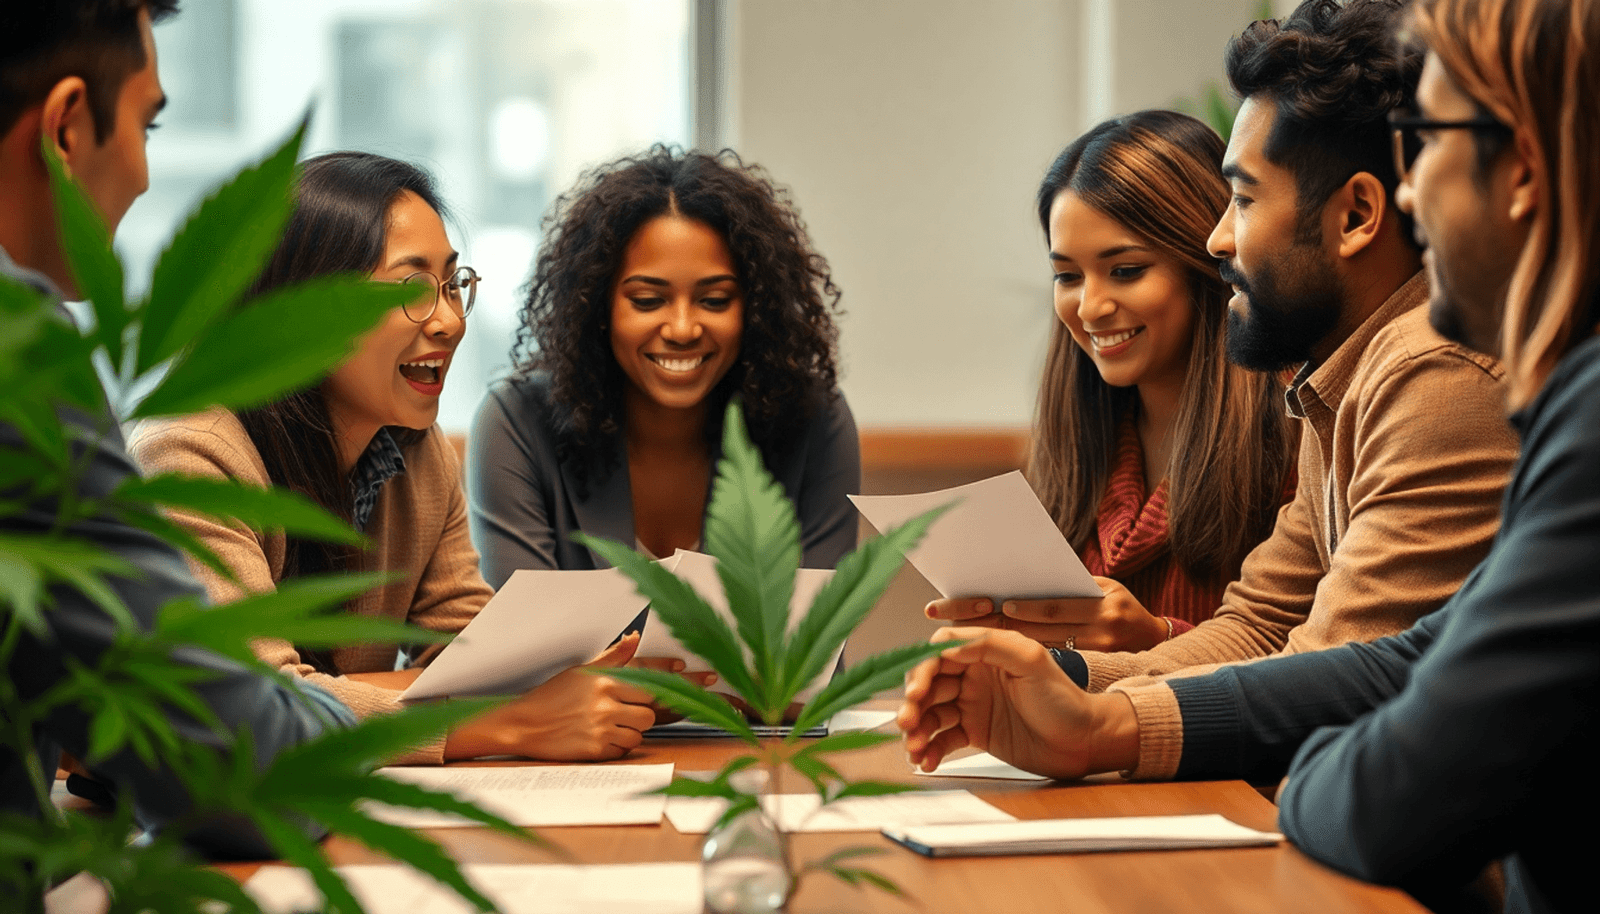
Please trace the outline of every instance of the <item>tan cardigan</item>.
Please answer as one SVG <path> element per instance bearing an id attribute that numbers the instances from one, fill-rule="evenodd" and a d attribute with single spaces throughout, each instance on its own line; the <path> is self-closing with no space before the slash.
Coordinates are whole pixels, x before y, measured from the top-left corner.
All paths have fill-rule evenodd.
<path id="1" fill-rule="evenodd" d="M 404 578 L 356 598 L 355 613 L 403 621 L 434 631 L 459 633 L 493 595 L 480 574 L 477 555 L 470 543 L 457 454 L 436 425 L 422 441 L 403 449 L 407 469 L 384 484 L 365 530 L 372 548 L 361 556 L 357 570 L 402 571 Z M 191 416 L 141 423 L 130 437 L 130 452 L 147 474 L 174 472 L 236 479 L 265 487 L 269 478 L 262 459 L 236 416 L 225 410 L 215 409 Z M 271 592 L 282 577 L 287 544 L 282 533 L 259 534 L 240 524 L 183 513 L 174 515 L 229 566 L 249 593 Z M 281 639 L 261 639 L 253 645 L 261 661 L 327 688 L 361 717 L 399 710 L 398 691 L 319 673 L 302 661 L 292 644 Z M 347 672 L 389 671 L 396 667 L 396 645 L 360 644 L 335 650 L 332 655 L 340 670 Z M 216 604 L 238 599 L 243 591 L 192 559 L 190 565 Z M 404 761 L 443 761 L 443 738 L 406 757 Z"/>
<path id="2" fill-rule="evenodd" d="M 1369 641 L 1404 630 L 1448 599 L 1485 555 L 1498 528 L 1501 497 L 1518 444 L 1506 417 L 1498 362 L 1441 338 L 1427 323 L 1427 282 L 1420 273 L 1403 286 L 1323 363 L 1288 391 L 1289 410 L 1303 421 L 1297 498 L 1280 512 L 1272 536 L 1251 552 L 1213 619 L 1153 649 L 1137 653 L 1084 653 L 1092 692 L 1114 687 L 1132 699 L 1141 725 L 1141 753 L 1137 777 L 1170 777 L 1177 769 L 1182 729 L 1175 695 L 1153 676 L 1196 675 L 1215 665 L 1334 647 L 1352 641 Z"/>

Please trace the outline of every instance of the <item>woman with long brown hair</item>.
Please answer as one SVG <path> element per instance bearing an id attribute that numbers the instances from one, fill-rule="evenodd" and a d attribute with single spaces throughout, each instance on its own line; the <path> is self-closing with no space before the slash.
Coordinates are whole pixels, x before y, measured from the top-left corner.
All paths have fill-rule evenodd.
<path id="1" fill-rule="evenodd" d="M 1076 602 L 1064 617 L 1057 601 L 1011 601 L 997 609 L 989 600 L 939 600 L 927 609 L 936 618 L 989 621 L 1071 647 L 1101 650 L 1144 650 L 1211 616 L 1246 554 L 1270 533 L 1277 510 L 1292 494 L 1295 438 L 1272 376 L 1236 367 L 1226 360 L 1224 341 L 1228 294 L 1205 242 L 1229 200 L 1221 166 L 1225 145 L 1213 130 L 1189 116 L 1167 111 L 1145 111 L 1105 121 L 1068 146 L 1051 165 L 1037 193 L 1037 212 L 1049 246 L 1057 316 L 1041 384 L 1027 476 L 1048 511 L 1107 593 L 1105 599 Z M 1030 620 L 1048 617 L 1066 623 L 1045 625 Z"/>

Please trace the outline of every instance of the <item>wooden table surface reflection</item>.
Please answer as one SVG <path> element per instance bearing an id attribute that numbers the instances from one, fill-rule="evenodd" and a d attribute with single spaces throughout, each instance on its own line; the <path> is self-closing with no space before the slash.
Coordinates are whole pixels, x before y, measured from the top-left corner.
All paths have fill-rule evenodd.
<path id="1" fill-rule="evenodd" d="M 792 844 L 798 860 L 814 859 L 843 846 L 868 844 L 884 851 L 863 861 L 895 881 L 909 894 L 903 901 L 873 889 L 856 889 L 819 874 L 806 878 L 792 908 L 794 912 L 924 911 L 961 913 L 1071 911 L 1077 914 L 1104 912 L 1426 912 L 1406 894 L 1359 883 L 1317 864 L 1287 844 L 1268 848 L 977 858 L 927 859 L 893 844 L 874 832 L 796 835 Z M 964 788 L 1020 818 L 1039 818 L 1220 813 L 1242 825 L 1274 829 L 1277 808 L 1244 782 L 1126 783 L 1115 777 L 1047 784 L 990 780 L 912 778 L 899 742 L 832 758 L 847 776 L 912 781 L 929 788 Z M 607 863 L 697 860 L 702 836 L 682 835 L 664 821 L 656 826 L 540 828 L 540 833 L 562 851 L 539 850 L 478 828 L 428 830 L 457 860 L 481 863 Z M 621 764 L 674 763 L 679 771 L 715 770 L 740 749 L 734 742 L 718 740 L 649 740 Z M 329 857 L 338 864 L 382 862 L 382 858 L 354 842 L 334 837 L 326 844 Z M 245 879 L 259 864 L 228 864 L 223 870 Z"/>

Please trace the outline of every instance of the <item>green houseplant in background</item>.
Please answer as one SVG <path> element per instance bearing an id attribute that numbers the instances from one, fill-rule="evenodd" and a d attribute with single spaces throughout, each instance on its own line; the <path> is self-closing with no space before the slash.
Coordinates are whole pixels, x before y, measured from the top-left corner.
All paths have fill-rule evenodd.
<path id="1" fill-rule="evenodd" d="M 1196 117 L 1214 129 L 1225 143 L 1230 140 L 1232 128 L 1237 115 L 1239 103 L 1226 95 L 1218 82 L 1209 80 L 1204 86 L 1199 104 L 1187 97 L 1178 99 L 1173 103 L 1176 110 Z M 1271 0 L 1261 0 L 1255 12 L 1253 21 L 1274 19 L 1274 12 Z"/>
<path id="2" fill-rule="evenodd" d="M 656 615 L 686 647 L 700 656 L 763 723 L 781 724 L 804 688 L 831 667 L 837 652 L 889 584 L 904 558 L 945 508 L 935 509 L 868 541 L 842 560 L 803 618 L 790 632 L 790 605 L 800 561 L 799 527 L 794 509 L 747 436 L 737 401 L 726 408 L 723 448 L 704 527 L 705 550 L 718 560 L 717 571 L 735 624 L 730 626 L 690 585 L 648 557 L 614 541 L 584 536 L 580 540 L 634 581 Z M 952 645 L 923 643 L 900 647 L 860 661 L 839 673 L 797 712 L 790 736 L 763 740 L 740 712 L 720 696 L 673 674 L 643 669 L 607 670 L 605 674 L 636 684 L 693 721 L 727 730 L 750 747 L 708 781 L 679 777 L 665 790 L 669 795 L 720 798 L 728 804 L 708 840 L 704 876 L 708 907 L 719 914 L 783 909 L 802 875 L 821 870 L 855 885 L 866 883 L 898 894 L 900 889 L 883 876 L 850 862 L 872 849 L 847 849 L 802 866 L 791 860 L 786 836 L 763 817 L 761 794 L 777 785 L 780 769 L 789 768 L 811 783 L 824 805 L 852 797 L 889 795 L 915 789 L 900 784 L 848 780 L 825 757 L 894 740 L 895 735 L 866 732 L 837 733 L 803 744 L 798 735 L 901 681 L 907 669 Z"/>
<path id="3" fill-rule="evenodd" d="M 259 910 L 233 880 L 196 862 L 179 841 L 186 826 L 221 818 L 252 825 L 286 861 L 308 868 L 330 911 L 355 912 L 361 907 L 301 828 L 314 822 L 430 874 L 485 912 L 493 907 L 436 845 L 414 832 L 376 821 L 361 811 L 362 800 L 451 811 L 509 835 L 531 840 L 529 833 L 457 799 L 373 774 L 385 760 L 492 706 L 492 700 L 420 707 L 329 734 L 280 755 L 267 770 L 257 772 L 247 733 L 229 735 L 189 688 L 197 672 L 172 658 L 181 647 L 201 646 L 277 678 L 250 653 L 249 639 L 272 634 L 312 647 L 362 640 L 419 643 L 439 638 L 403 625 L 339 613 L 339 604 L 384 580 L 382 575 L 333 575 L 296 581 L 270 593 L 212 609 L 187 600 L 163 606 L 152 631 L 136 623 L 105 578 L 139 573 L 95 544 L 69 534 L 75 521 L 109 514 L 161 536 L 226 575 L 222 562 L 160 512 L 177 508 L 356 545 L 361 536 L 303 497 L 216 480 L 170 476 L 130 480 L 106 500 L 85 500 L 78 484 L 99 428 L 85 431 L 82 415 L 112 421 L 92 361 L 100 354 L 123 381 L 157 382 L 131 418 L 185 413 L 216 404 L 238 410 L 313 381 L 351 352 L 356 338 L 414 291 L 353 276 L 314 281 L 240 305 L 239 299 L 271 252 L 288 217 L 303 127 L 276 151 L 223 186 L 199 207 L 160 257 L 147 298 L 130 304 L 103 221 L 47 149 L 64 245 L 80 289 L 93 306 L 95 326 L 80 332 L 51 300 L 31 288 L 0 278 L 0 418 L 22 441 L 0 450 L 0 517 L 13 517 L 32 506 L 49 505 L 56 522 L 48 531 L 9 525 L 0 534 L 0 666 L 11 669 L 24 632 L 48 639 L 52 587 L 72 587 L 94 601 L 118 627 L 115 643 L 93 664 L 70 664 L 68 679 L 26 701 L 9 676 L 0 678 L 0 745 L 20 759 L 43 813 L 37 818 L 0 812 L 0 908 L 41 912 L 45 888 L 85 871 L 106 885 L 115 912 L 215 910 L 216 900 L 241 913 Z M 38 764 L 35 724 L 60 706 L 75 706 L 91 717 L 88 765 L 124 750 L 174 771 L 195 803 L 191 816 L 130 847 L 133 814 L 125 790 L 107 816 L 60 811 L 49 799 L 54 772 Z M 176 712 L 218 731 L 222 750 L 179 739 L 166 715 Z"/>

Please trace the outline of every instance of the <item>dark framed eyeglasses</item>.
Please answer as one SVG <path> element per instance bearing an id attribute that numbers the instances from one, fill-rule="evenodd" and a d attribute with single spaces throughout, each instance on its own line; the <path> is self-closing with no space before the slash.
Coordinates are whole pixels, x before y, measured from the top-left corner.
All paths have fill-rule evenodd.
<path id="1" fill-rule="evenodd" d="M 1425 117 L 1410 109 L 1397 109 L 1389 113 L 1388 123 L 1392 132 L 1394 157 L 1397 174 L 1402 180 L 1408 178 L 1423 145 L 1422 138 L 1418 135 L 1423 131 L 1461 129 L 1510 134 L 1510 128 L 1489 114 L 1481 113 L 1473 118 L 1460 120 L 1438 120 Z"/>
<path id="2" fill-rule="evenodd" d="M 459 318 L 465 318 L 471 311 L 475 298 L 477 286 L 481 278 L 472 267 L 461 266 L 443 280 L 428 271 L 419 271 L 406 276 L 400 283 L 410 286 L 414 285 L 431 289 L 433 294 L 424 296 L 403 306 L 407 317 L 417 323 L 424 323 L 433 316 L 442 298 Z"/>

